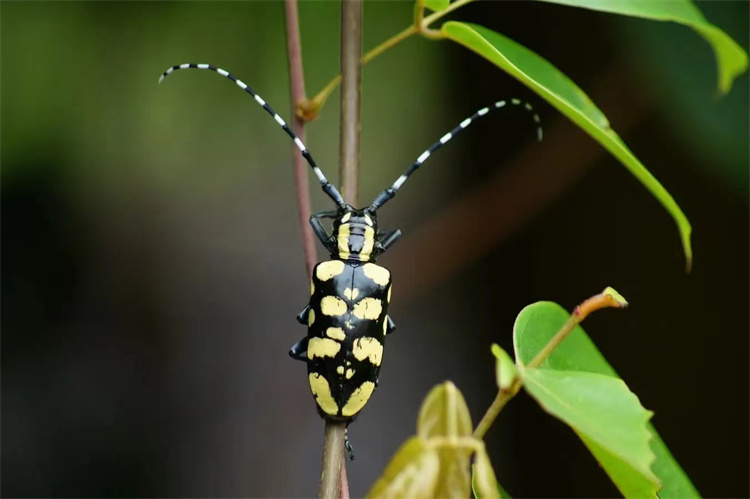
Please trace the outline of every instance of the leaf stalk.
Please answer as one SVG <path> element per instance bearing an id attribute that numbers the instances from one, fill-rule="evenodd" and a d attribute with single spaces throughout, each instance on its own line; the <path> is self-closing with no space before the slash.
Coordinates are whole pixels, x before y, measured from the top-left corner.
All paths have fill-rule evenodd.
<path id="1" fill-rule="evenodd" d="M 623 308 L 628 305 L 627 301 L 613 289 L 608 287 L 601 293 L 589 298 L 576 307 L 573 312 L 563 325 L 528 364 L 524 366 L 518 363 L 518 370 L 538 368 L 574 329 L 579 324 L 591 313 L 602 308 Z M 481 419 L 474 432 L 474 438 L 482 439 L 494 422 L 503 408 L 518 392 L 523 385 L 521 378 L 517 374 L 508 389 L 500 389 L 496 397 Z"/>
<path id="2" fill-rule="evenodd" d="M 473 436 L 477 439 L 481 440 L 497 418 L 503 408 L 518 392 L 522 385 L 521 379 L 516 376 L 513 382 L 508 389 L 503 389 L 499 390 L 495 398 L 475 429 Z"/>

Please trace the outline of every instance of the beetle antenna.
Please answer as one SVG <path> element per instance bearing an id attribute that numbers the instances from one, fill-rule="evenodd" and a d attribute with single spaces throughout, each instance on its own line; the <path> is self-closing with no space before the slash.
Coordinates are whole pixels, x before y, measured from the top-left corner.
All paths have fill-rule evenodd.
<path id="1" fill-rule="evenodd" d="M 415 162 L 389 187 L 380 193 L 372 204 L 367 210 L 371 213 L 373 213 L 393 197 L 403 184 L 432 154 L 479 118 L 487 114 L 491 111 L 505 107 L 508 102 L 515 106 L 520 106 L 531 113 L 534 121 L 537 126 L 537 137 L 540 142 L 542 139 L 542 129 L 539 116 L 533 109 L 531 105 L 518 99 L 512 99 L 509 101 L 501 100 L 488 107 L 483 108 L 464 120 L 433 144 L 419 156 Z"/>
<path id="2" fill-rule="evenodd" d="M 340 207 L 344 207 L 345 203 L 341 195 L 334 185 L 329 182 L 303 143 L 280 116 L 251 88 L 246 84 L 227 71 L 209 64 L 181 64 L 169 68 L 159 77 L 159 84 L 169 75 L 176 70 L 185 69 L 206 69 L 211 70 L 227 78 L 232 81 L 239 87 L 252 96 L 257 103 L 261 105 L 264 110 L 269 113 L 278 124 L 293 140 L 310 166 L 319 181 L 324 192 Z"/>

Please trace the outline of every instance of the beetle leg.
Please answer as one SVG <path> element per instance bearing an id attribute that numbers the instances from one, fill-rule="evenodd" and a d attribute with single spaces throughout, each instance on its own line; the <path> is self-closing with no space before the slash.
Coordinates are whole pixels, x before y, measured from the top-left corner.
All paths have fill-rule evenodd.
<path id="1" fill-rule="evenodd" d="M 308 338 L 306 335 L 303 339 L 293 345 L 289 352 L 289 356 L 296 360 L 307 362 L 308 361 L 307 356 Z"/>
<path id="2" fill-rule="evenodd" d="M 394 332 L 396 328 L 396 326 L 394 322 L 391 318 L 390 316 L 386 316 L 387 325 L 386 328 L 386 334 L 390 334 Z"/>
<path id="3" fill-rule="evenodd" d="M 303 308 L 303 309 L 297 316 L 296 318 L 299 323 L 303 325 L 307 325 L 308 324 L 308 320 L 309 314 L 311 309 L 309 304 Z"/>
<path id="4" fill-rule="evenodd" d="M 345 429 L 345 440 L 344 444 L 348 455 L 347 458 L 348 461 L 353 461 L 355 458 L 352 445 L 351 444 L 348 437 L 348 429 L 349 428 Z"/>
<path id="5" fill-rule="evenodd" d="M 320 221 L 319 218 L 335 218 L 337 211 L 327 211 L 311 214 L 310 223 L 315 234 L 327 250 L 332 251 L 332 244 L 331 235 L 329 235 L 327 231 Z"/>
<path id="6" fill-rule="evenodd" d="M 312 214 L 312 218 L 332 218 L 330 219 L 336 218 L 337 214 L 338 214 L 337 210 L 327 210 L 329 211 L 325 211 L 317 212 Z"/>
<path id="7" fill-rule="evenodd" d="M 399 229 L 395 229 L 380 233 L 376 242 L 376 248 L 379 253 L 387 251 L 402 235 L 401 231 Z"/>

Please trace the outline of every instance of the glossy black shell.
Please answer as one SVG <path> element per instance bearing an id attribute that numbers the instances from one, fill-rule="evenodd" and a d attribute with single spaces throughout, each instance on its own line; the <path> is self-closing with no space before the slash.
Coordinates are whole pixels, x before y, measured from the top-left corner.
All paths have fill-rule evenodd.
<path id="1" fill-rule="evenodd" d="M 318 263 L 313 271 L 312 292 L 309 304 L 313 320 L 308 322 L 308 372 L 312 391 L 315 396 L 319 411 L 323 417 L 336 420 L 348 421 L 354 418 L 368 400 L 377 382 L 388 323 L 387 315 L 391 286 L 390 273 L 384 268 L 371 263 L 351 262 L 339 260 Z M 314 339 L 332 340 L 335 336 L 340 347 L 334 356 L 323 356 L 315 355 Z M 319 377 L 326 379 L 335 407 L 320 398 L 314 385 Z M 330 269 L 336 271 L 343 266 L 340 273 L 329 277 Z M 346 307 L 335 301 L 332 297 L 343 301 Z M 329 307 L 330 303 L 337 303 L 338 307 Z M 331 327 L 335 333 L 329 333 Z M 376 304 L 380 305 L 379 312 Z"/>

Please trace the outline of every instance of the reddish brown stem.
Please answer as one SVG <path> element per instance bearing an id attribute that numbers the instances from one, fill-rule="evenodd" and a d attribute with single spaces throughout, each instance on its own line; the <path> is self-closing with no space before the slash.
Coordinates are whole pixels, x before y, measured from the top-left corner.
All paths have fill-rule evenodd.
<path id="1" fill-rule="evenodd" d="M 304 126 L 304 121 L 299 115 L 297 111 L 299 103 L 306 101 L 298 18 L 297 0 L 285 0 L 285 10 L 290 81 L 291 85 L 291 99 L 293 115 L 293 130 L 300 140 L 305 141 Z M 298 217 L 300 225 L 305 263 L 308 277 L 312 275 L 312 270 L 317 260 L 314 234 L 309 223 L 311 213 L 308 183 L 308 166 L 299 149 L 293 145 L 294 155 L 294 173 L 297 197 Z"/>
<path id="2" fill-rule="evenodd" d="M 350 495 L 349 491 L 347 474 L 346 467 L 346 460 L 343 460 L 342 462 L 340 482 L 339 493 L 339 499 L 350 499 Z"/>

